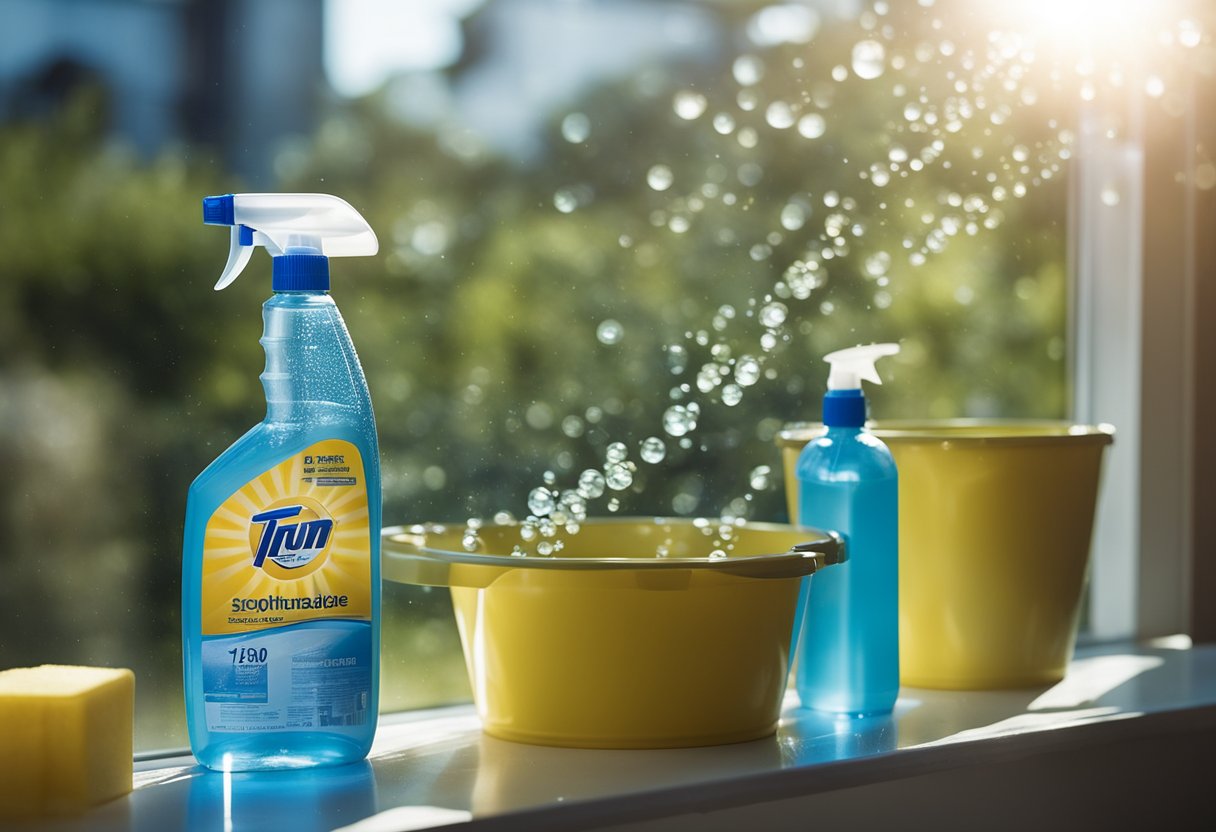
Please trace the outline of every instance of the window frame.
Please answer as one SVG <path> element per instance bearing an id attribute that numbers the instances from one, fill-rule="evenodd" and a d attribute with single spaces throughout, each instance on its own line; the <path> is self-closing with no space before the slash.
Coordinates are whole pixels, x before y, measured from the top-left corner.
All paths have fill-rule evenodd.
<path id="1" fill-rule="evenodd" d="M 1117 106 L 1088 104 L 1082 108 L 1070 204 L 1072 376 L 1074 418 L 1084 422 L 1104 421 L 1116 425 L 1116 438 L 1105 462 L 1092 548 L 1089 637 L 1098 640 L 1155 637 L 1185 632 L 1196 642 L 1216 640 L 1216 613 L 1202 602 L 1216 591 L 1216 568 L 1207 556 L 1216 522 L 1206 507 L 1216 499 L 1216 442 L 1202 429 L 1216 418 L 1216 328 L 1216 292 L 1209 277 L 1216 269 L 1216 193 L 1196 187 L 1196 168 L 1206 160 L 1201 149 L 1216 147 L 1216 117 L 1200 105 L 1216 96 L 1216 80 L 1188 70 L 1175 94 L 1181 97 L 1181 116 L 1164 118 L 1136 84 Z M 1103 191 L 1111 187 L 1122 196 L 1116 207 L 1103 202 Z M 1120 138 L 1112 140 L 1106 131 L 1114 125 Z"/>

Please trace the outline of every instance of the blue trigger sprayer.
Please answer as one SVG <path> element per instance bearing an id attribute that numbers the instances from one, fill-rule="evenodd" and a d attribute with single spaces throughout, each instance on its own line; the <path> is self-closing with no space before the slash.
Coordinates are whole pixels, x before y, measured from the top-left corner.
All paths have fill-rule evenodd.
<path id="1" fill-rule="evenodd" d="M 799 524 L 840 532 L 846 541 L 847 560 L 804 580 L 799 605 L 795 683 L 803 707 L 855 716 L 891 712 L 899 691 L 898 608 L 898 485 L 896 464 L 887 446 L 866 428 L 867 407 L 860 382 L 882 384 L 874 363 L 880 358 L 898 353 L 898 344 L 872 344 L 836 351 L 824 357 L 831 366 L 823 408 L 824 434 L 812 440 L 801 452 L 796 467 Z"/>
<path id="2" fill-rule="evenodd" d="M 223 289 L 238 277 L 259 245 L 272 254 L 272 297 L 263 305 L 266 416 L 200 473 L 189 489 L 183 549 L 182 617 L 185 700 L 191 747 L 200 764 L 225 771 L 337 765 L 365 757 L 377 726 L 379 677 L 381 488 L 377 436 L 369 391 L 347 329 L 329 293 L 329 257 L 374 255 L 378 249 L 377 237 L 362 216 L 344 200 L 325 194 L 230 194 L 203 199 L 203 222 L 231 227 L 229 257 L 215 289 Z"/>

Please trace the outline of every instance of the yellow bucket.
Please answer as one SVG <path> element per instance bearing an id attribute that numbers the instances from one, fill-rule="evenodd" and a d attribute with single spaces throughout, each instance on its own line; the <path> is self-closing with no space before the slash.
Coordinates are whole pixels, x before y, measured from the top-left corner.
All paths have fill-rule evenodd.
<path id="1" fill-rule="evenodd" d="M 1075 645 L 1104 448 L 1112 442 L 1114 429 L 1107 425 L 1088 426 L 1059 422 L 953 420 L 926 422 L 875 422 L 870 427 L 890 447 L 899 471 L 899 616 L 901 683 L 908 686 L 953 689 L 1023 688 L 1061 680 Z M 802 448 L 823 426 L 791 423 L 779 434 L 790 517 L 797 517 L 796 461 Z"/>
<path id="2" fill-rule="evenodd" d="M 419 526 L 384 530 L 383 573 L 387 581 L 450 587 L 474 699 L 486 733 L 502 739 L 548 745 L 595 748 L 651 748 L 708 745 L 757 739 L 775 732 L 787 675 L 790 637 L 801 578 L 844 556 L 836 535 L 782 525 L 749 523 L 731 528 L 728 557 L 709 558 L 717 525 L 687 519 L 622 519 L 585 521 L 579 533 L 568 537 L 559 557 L 513 557 L 508 554 L 520 542 L 518 525 L 487 526 L 480 529 L 481 550 L 470 554 L 462 549 L 463 526 Z"/>

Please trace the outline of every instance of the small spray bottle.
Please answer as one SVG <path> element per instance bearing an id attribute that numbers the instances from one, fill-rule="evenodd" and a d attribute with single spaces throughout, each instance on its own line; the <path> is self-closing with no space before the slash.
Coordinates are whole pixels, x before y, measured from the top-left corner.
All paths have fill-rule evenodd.
<path id="1" fill-rule="evenodd" d="M 366 221 L 346 201 L 324 194 L 231 194 L 203 199 L 203 222 L 231 227 L 229 258 L 215 289 L 222 289 L 238 277 L 257 245 L 273 254 L 273 296 L 263 305 L 266 417 L 205 468 L 189 488 L 183 548 L 182 617 L 186 717 L 193 754 L 206 767 L 225 770 L 297 768 L 357 761 L 366 755 L 376 729 L 379 687 L 381 490 L 377 435 L 368 388 L 347 329 L 329 292 L 329 256 L 375 255 L 378 240 Z"/>
<path id="2" fill-rule="evenodd" d="M 851 716 L 886 713 L 893 709 L 899 689 L 898 622 L 898 517 L 896 465 L 888 448 L 866 428 L 866 402 L 861 389 L 862 380 L 882 384 L 874 365 L 878 358 L 898 353 L 898 344 L 874 344 L 839 350 L 824 357 L 831 366 L 823 408 L 823 421 L 828 431 L 805 446 L 797 462 L 799 523 L 806 526 L 838 531 L 846 540 L 847 561 L 804 580 L 799 605 L 800 632 L 794 634 L 799 649 L 794 682 L 804 707 Z"/>

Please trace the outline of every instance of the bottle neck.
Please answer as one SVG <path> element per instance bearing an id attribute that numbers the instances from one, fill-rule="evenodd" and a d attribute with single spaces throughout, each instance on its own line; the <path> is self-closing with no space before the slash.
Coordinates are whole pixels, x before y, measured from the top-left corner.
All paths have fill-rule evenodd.
<path id="1" fill-rule="evenodd" d="M 366 384 L 343 320 L 331 297 L 325 291 L 290 291 L 277 293 L 263 305 L 264 332 L 260 340 L 266 355 L 265 369 L 261 376 L 267 403 L 267 422 L 292 422 L 317 418 L 322 414 L 369 406 Z"/>
<path id="2" fill-rule="evenodd" d="M 863 428 L 866 420 L 866 401 L 860 389 L 847 389 L 845 390 L 829 390 L 825 395 L 823 401 L 823 422 L 829 429 L 836 428 L 846 428 L 859 429 Z"/>

